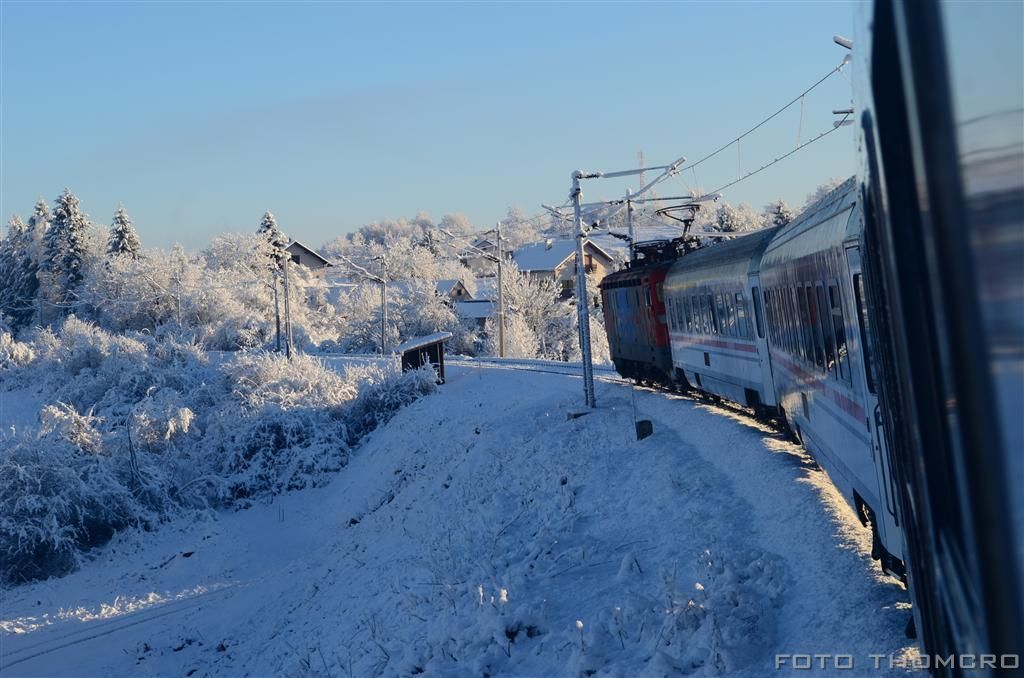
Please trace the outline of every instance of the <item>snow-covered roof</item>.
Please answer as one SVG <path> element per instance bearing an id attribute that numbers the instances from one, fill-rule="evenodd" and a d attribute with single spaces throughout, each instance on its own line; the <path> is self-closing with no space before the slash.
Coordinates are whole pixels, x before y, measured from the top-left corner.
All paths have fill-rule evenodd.
<path id="1" fill-rule="evenodd" d="M 513 256 L 516 263 L 521 271 L 554 271 L 563 263 L 575 254 L 575 239 L 553 239 L 524 246 L 516 250 Z M 591 240 L 587 240 L 586 244 L 608 259 L 613 259 L 605 250 Z"/>
<path id="2" fill-rule="evenodd" d="M 398 352 L 403 353 L 407 351 L 423 348 L 432 344 L 450 339 L 453 336 L 451 332 L 439 332 L 433 334 L 409 339 L 398 346 Z"/>
<path id="3" fill-rule="evenodd" d="M 332 262 L 321 255 L 316 251 L 297 240 L 295 240 L 285 249 L 291 252 L 295 248 L 300 249 L 313 256 L 321 260 L 327 266 L 333 266 Z"/>
<path id="4" fill-rule="evenodd" d="M 462 284 L 460 280 L 454 279 L 449 280 L 437 280 L 436 287 L 437 291 L 442 295 L 449 295 L 458 285 Z"/>
<path id="5" fill-rule="evenodd" d="M 456 313 L 460 318 L 471 319 L 481 319 L 489 317 L 492 315 L 494 303 L 489 299 L 479 300 L 454 302 L 453 306 Z"/>

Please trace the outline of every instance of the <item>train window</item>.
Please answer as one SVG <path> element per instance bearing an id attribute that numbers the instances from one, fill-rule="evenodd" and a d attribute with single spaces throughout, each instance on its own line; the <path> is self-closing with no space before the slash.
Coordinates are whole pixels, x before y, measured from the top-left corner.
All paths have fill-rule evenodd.
<path id="1" fill-rule="evenodd" d="M 796 303 L 798 314 L 798 327 L 800 343 L 801 355 L 806 364 L 811 365 L 814 360 L 813 341 L 808 331 L 809 327 L 809 320 L 807 304 L 807 298 L 802 284 L 792 289 L 796 299 Z"/>
<path id="2" fill-rule="evenodd" d="M 737 336 L 736 311 L 732 297 L 729 293 L 723 295 L 723 304 L 725 312 L 725 334 L 729 336 Z"/>
<path id="3" fill-rule="evenodd" d="M 714 329 L 717 334 L 724 335 L 726 326 L 726 316 L 721 293 L 714 295 L 712 308 L 714 319 L 715 317 Z"/>
<path id="4" fill-rule="evenodd" d="M 692 317 L 691 310 L 688 297 L 682 297 L 682 307 L 684 315 L 684 320 L 682 328 L 686 331 L 691 331 Z"/>
<path id="5" fill-rule="evenodd" d="M 677 329 L 676 319 L 674 313 L 674 305 L 673 300 L 671 297 L 666 300 L 667 316 L 668 314 L 669 325 L 672 330 Z"/>
<path id="6" fill-rule="evenodd" d="M 737 322 L 740 336 L 748 339 L 751 335 L 745 304 L 745 300 L 742 293 L 736 293 L 735 298 L 737 313 Z M 756 289 L 755 292 L 755 305 L 757 308 L 756 297 Z"/>
<path id="7" fill-rule="evenodd" d="M 871 393 L 875 393 L 875 371 L 873 350 L 869 333 L 870 327 L 866 307 L 863 279 L 861 274 L 855 274 L 853 277 L 861 338 L 861 343 L 865 360 L 865 370 L 868 389 Z"/>
<path id="8" fill-rule="evenodd" d="M 827 372 L 827 367 L 825 357 L 825 353 L 820 320 L 814 293 L 814 287 L 811 285 L 806 285 L 805 292 L 807 297 L 808 313 L 808 331 L 812 341 L 814 353 L 815 364 L 821 372 Z"/>
<path id="9" fill-rule="evenodd" d="M 762 305 L 759 287 L 754 287 L 752 290 L 752 296 L 754 309 L 755 323 L 757 335 L 758 338 L 764 338 L 764 325 Z"/>
<path id="10" fill-rule="evenodd" d="M 685 317 L 686 305 L 687 299 L 684 297 L 678 297 L 676 300 L 676 307 L 675 309 L 677 326 L 681 330 L 686 330 Z"/>
<path id="11" fill-rule="evenodd" d="M 826 373 L 831 373 L 833 378 L 837 378 L 837 370 L 835 362 L 835 353 L 832 330 L 830 326 L 830 311 L 825 299 L 824 289 L 822 284 L 818 283 L 815 288 L 817 307 L 819 313 L 818 317 L 820 333 L 824 341 L 825 355 L 825 369 Z"/>
<path id="12" fill-rule="evenodd" d="M 849 367 L 844 317 L 842 311 L 840 291 L 836 285 L 829 285 L 829 294 L 833 328 L 836 350 L 836 363 L 839 377 L 848 383 L 852 383 L 852 376 Z"/>
<path id="13" fill-rule="evenodd" d="M 644 287 L 643 291 L 644 293 L 644 301 L 646 308 L 650 308 L 652 304 L 651 291 L 650 287 Z"/>
<path id="14" fill-rule="evenodd" d="M 769 289 L 764 291 L 765 299 L 766 316 L 769 333 L 769 337 L 774 345 L 777 347 L 781 345 L 779 331 L 779 315 L 777 307 L 777 297 L 775 289 Z"/>
<path id="15" fill-rule="evenodd" d="M 708 294 L 704 295 L 708 310 L 706 332 L 709 334 L 717 334 L 717 317 L 713 295 Z"/>

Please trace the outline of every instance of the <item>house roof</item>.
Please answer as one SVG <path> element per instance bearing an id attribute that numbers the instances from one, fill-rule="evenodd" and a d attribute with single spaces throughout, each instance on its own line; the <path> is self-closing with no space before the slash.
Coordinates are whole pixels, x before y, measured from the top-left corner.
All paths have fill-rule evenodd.
<path id="1" fill-rule="evenodd" d="M 462 285 L 462 281 L 457 279 L 451 279 L 449 280 L 438 280 L 436 284 L 436 288 L 439 293 L 443 295 L 449 295 L 457 286 Z"/>
<path id="2" fill-rule="evenodd" d="M 297 240 L 295 240 L 285 248 L 291 252 L 295 247 L 321 260 L 327 266 L 333 266 L 332 262 L 324 257 L 314 250 Z"/>
<path id="3" fill-rule="evenodd" d="M 569 258 L 575 254 L 575 239 L 555 239 L 523 246 L 516 250 L 513 256 L 516 263 L 520 270 L 527 271 L 554 271 Z M 588 239 L 584 245 L 594 250 L 602 256 L 611 261 L 612 257 L 603 249 Z"/>
<path id="4" fill-rule="evenodd" d="M 460 318 L 469 319 L 483 319 L 491 316 L 493 311 L 493 302 L 489 300 L 474 300 L 466 301 L 454 302 L 453 306 L 456 313 Z"/>

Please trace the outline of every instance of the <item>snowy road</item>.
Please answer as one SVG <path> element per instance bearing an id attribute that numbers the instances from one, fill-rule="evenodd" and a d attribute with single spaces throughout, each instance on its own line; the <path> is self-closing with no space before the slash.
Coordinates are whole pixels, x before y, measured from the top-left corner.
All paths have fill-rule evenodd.
<path id="1" fill-rule="evenodd" d="M 654 420 L 654 436 L 635 442 L 630 388 L 610 380 L 597 382 L 598 411 L 569 421 L 581 400 L 579 379 L 535 370 L 452 365 L 440 393 L 412 405 L 371 436 L 330 486 L 281 496 L 273 504 L 120 538 L 75 575 L 6 591 L 0 609 L 0 675 L 447 675 L 573 676 L 594 670 L 599 675 L 775 675 L 774 654 L 852 654 L 861 673 L 876 675 L 868 656 L 914 653 L 902 632 L 909 614 L 906 594 L 893 580 L 882 577 L 868 557 L 869 537 L 820 471 L 796 448 L 743 416 L 662 393 L 636 390 L 638 416 Z"/>

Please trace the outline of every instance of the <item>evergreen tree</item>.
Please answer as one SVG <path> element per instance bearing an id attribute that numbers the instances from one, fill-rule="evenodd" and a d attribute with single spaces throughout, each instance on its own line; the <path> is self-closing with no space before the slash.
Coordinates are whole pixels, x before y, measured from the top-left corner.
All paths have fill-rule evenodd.
<path id="1" fill-rule="evenodd" d="M 286 250 L 288 243 L 286 236 L 279 229 L 274 215 L 270 211 L 266 211 L 262 218 L 257 234 L 263 237 L 270 245 L 270 261 L 269 265 L 276 268 L 280 268 L 288 255 Z"/>
<path id="2" fill-rule="evenodd" d="M 20 266 L 21 254 L 20 249 L 23 245 L 26 227 L 19 216 L 15 215 L 9 222 L 6 235 L 0 242 L 0 315 L 4 316 L 13 317 L 17 311 L 20 288 Z"/>
<path id="3" fill-rule="evenodd" d="M 66 188 L 64 192 L 56 201 L 52 223 L 45 240 L 45 248 L 44 263 L 50 288 L 48 296 L 54 304 L 63 304 L 74 299 L 77 289 L 83 278 L 82 266 L 86 247 L 85 239 L 88 223 L 87 216 L 81 212 L 79 199 Z"/>
<path id="4" fill-rule="evenodd" d="M 127 255 L 132 259 L 137 260 L 139 256 L 140 242 L 129 216 L 121 204 L 119 205 L 112 222 L 108 243 L 107 254 L 111 256 Z"/>
<path id="5" fill-rule="evenodd" d="M 795 217 L 794 212 L 784 200 L 779 199 L 766 206 L 764 213 L 764 219 L 767 226 L 784 226 L 791 222 Z"/>

